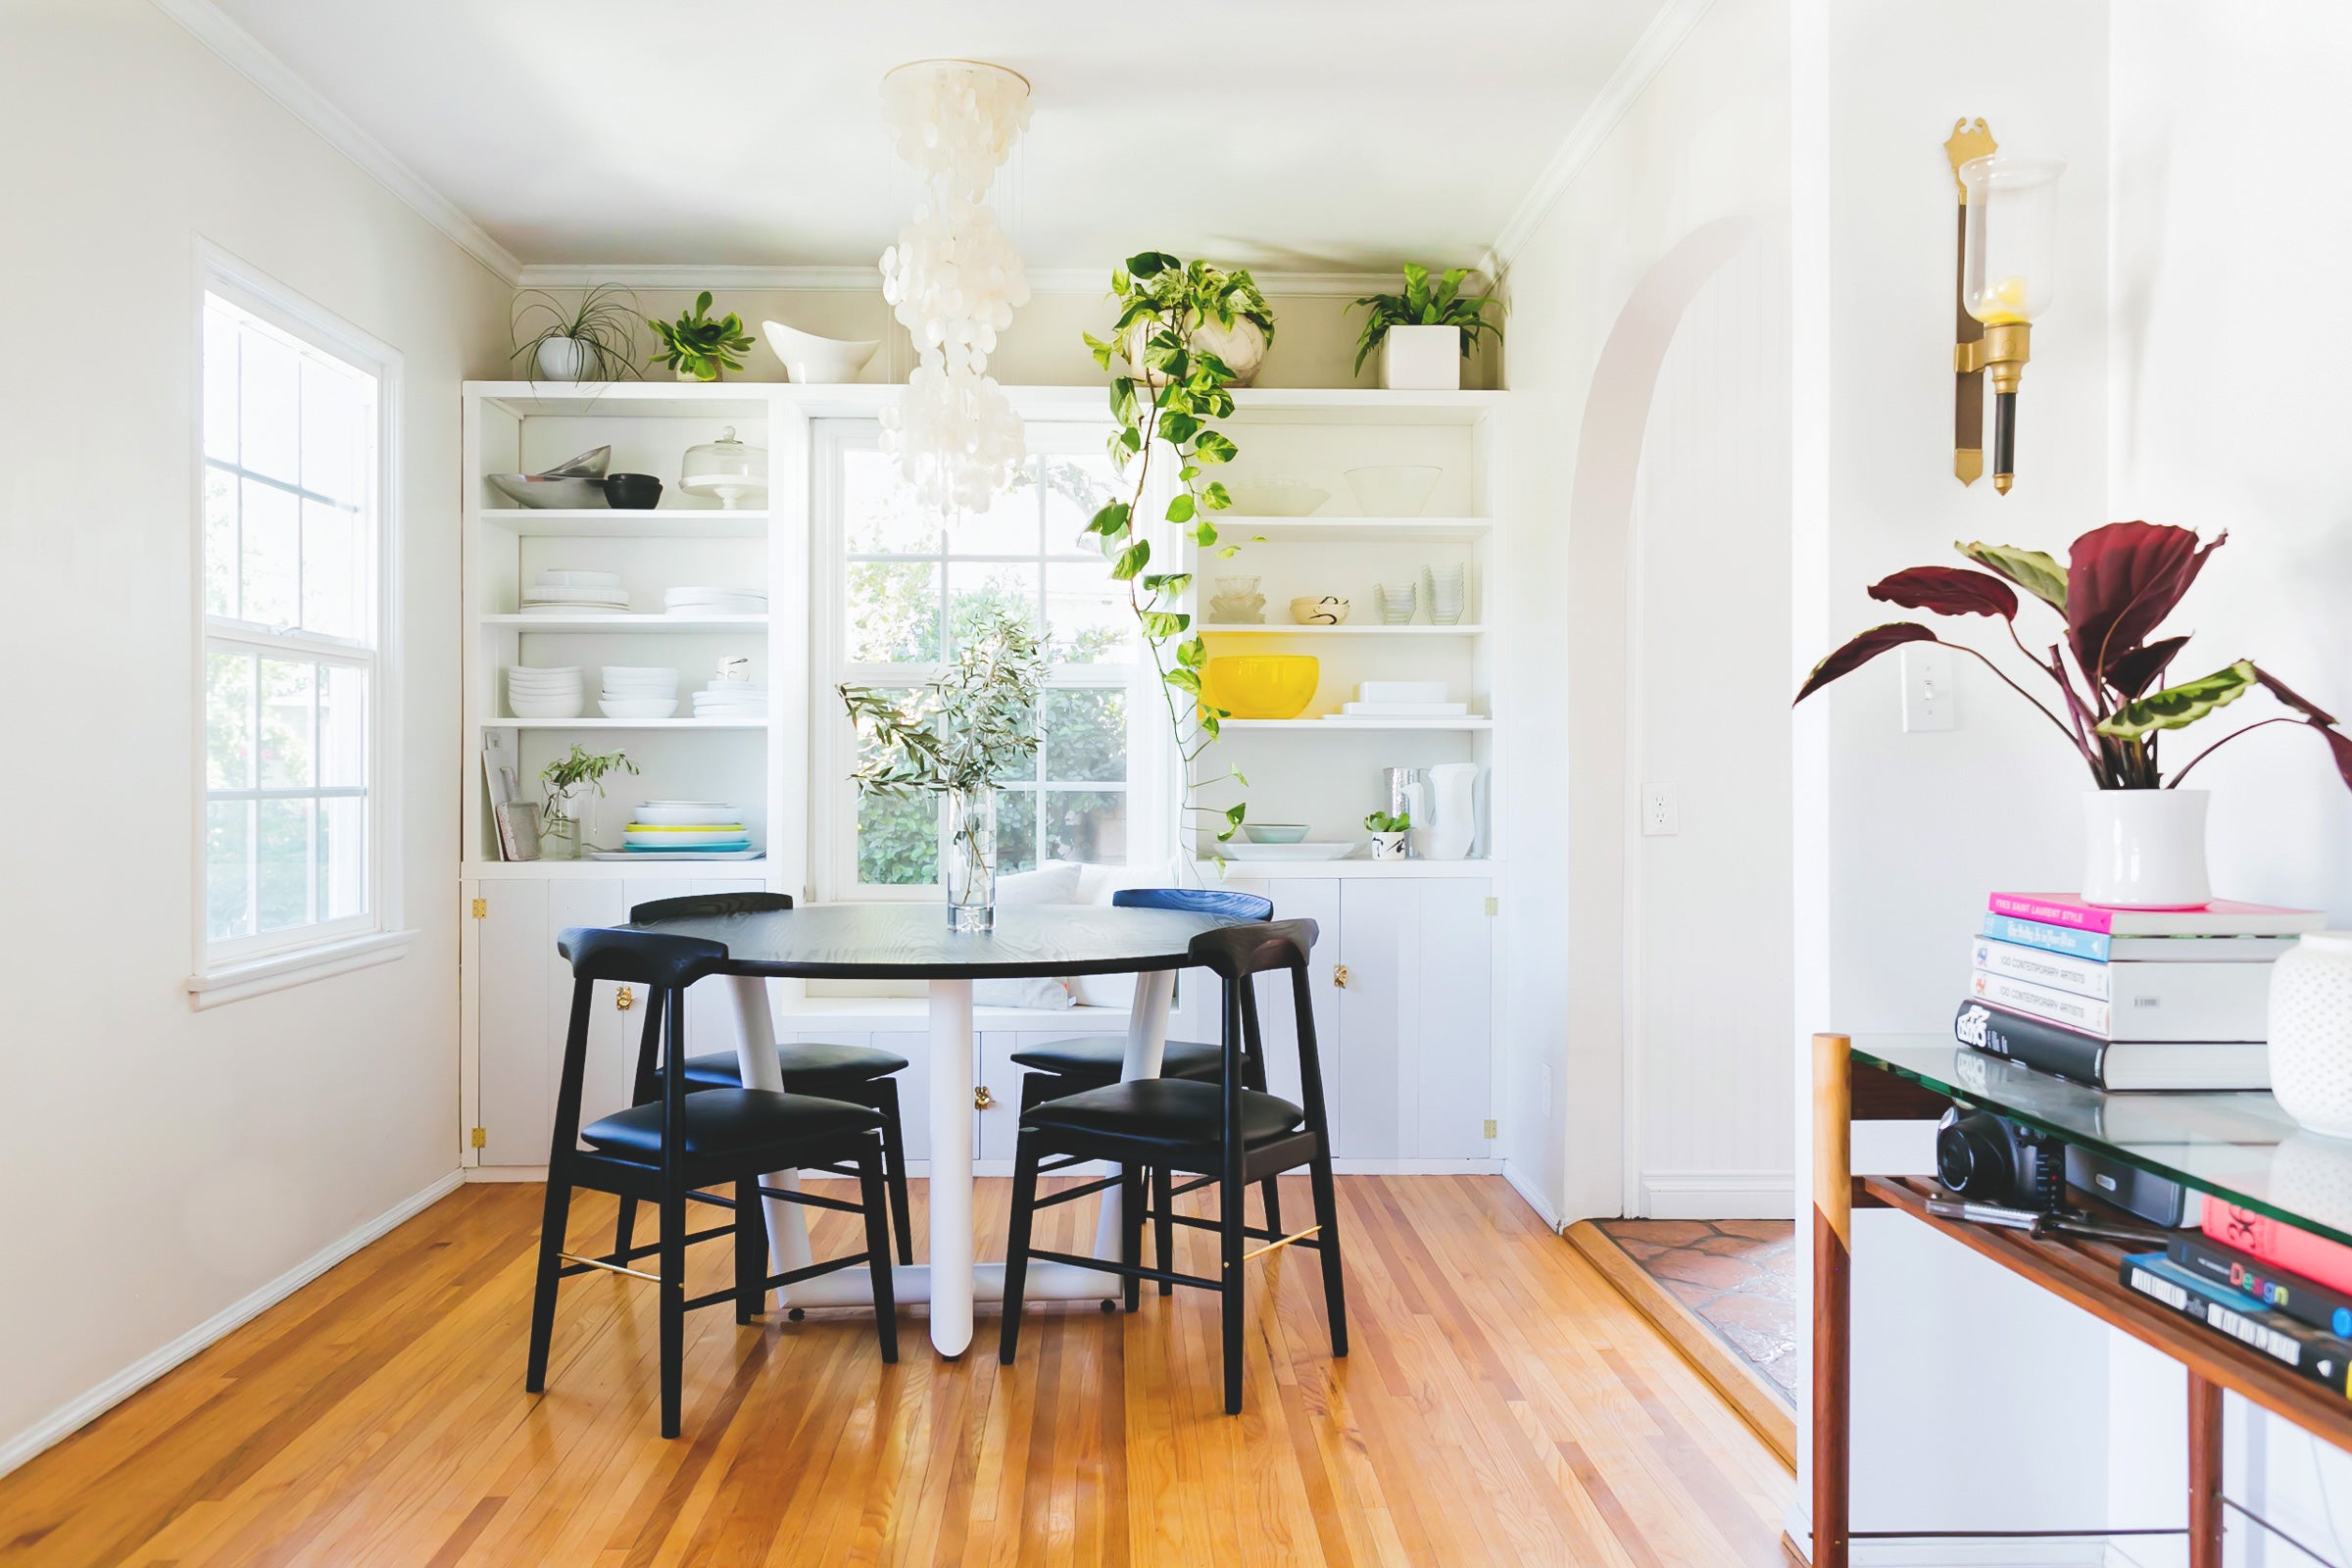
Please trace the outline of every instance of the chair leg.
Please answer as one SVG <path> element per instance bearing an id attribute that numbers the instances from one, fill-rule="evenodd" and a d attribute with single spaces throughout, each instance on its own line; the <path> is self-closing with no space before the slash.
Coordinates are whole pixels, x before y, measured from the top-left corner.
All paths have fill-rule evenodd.
<path id="1" fill-rule="evenodd" d="M 1315 1220 L 1320 1228 L 1316 1234 L 1332 1341 L 1332 1353 L 1336 1358 L 1348 1355 L 1342 1257 L 1337 1228 L 1336 1190 L 1327 1141 L 1309 1162 Z"/>
<path id="2" fill-rule="evenodd" d="M 768 1254 L 763 1208 L 757 1176 L 738 1179 L 734 1185 L 735 1206 L 733 1244 L 735 1257 L 736 1322 L 747 1326 L 763 1309 Z"/>
<path id="3" fill-rule="evenodd" d="M 1220 1208 L 1222 1341 L 1225 1409 L 1228 1415 L 1239 1414 L 1243 1407 L 1245 1310 L 1244 1264 L 1247 1186 L 1227 1178 L 1218 1184 Z"/>
<path id="4" fill-rule="evenodd" d="M 1130 1267 L 1141 1266 L 1146 1190 L 1143 1167 L 1130 1163 L 1122 1166 L 1120 1191 L 1122 1211 L 1121 1261 Z M 1124 1312 L 1133 1313 L 1140 1309 L 1141 1281 L 1132 1274 L 1123 1279 L 1122 1301 Z"/>
<path id="5" fill-rule="evenodd" d="M 622 1196 L 617 1201 L 617 1215 L 615 1227 L 613 1254 L 614 1260 L 625 1263 L 629 1260 L 627 1255 L 633 1246 L 637 1200 Z"/>
<path id="6" fill-rule="evenodd" d="M 901 1263 L 914 1264 L 906 1148 L 896 1080 L 886 1077 L 875 1081 L 876 1107 L 884 1117 L 882 1155 L 887 1176 L 891 1214 Z"/>
<path id="7" fill-rule="evenodd" d="M 1016 1356 L 1028 1253 L 1030 1245 L 1038 1177 L 1039 1154 L 1033 1137 L 1025 1135 L 1018 1138 L 1005 1258 L 1000 1354 L 1001 1365 L 1013 1365 Z"/>
<path id="8" fill-rule="evenodd" d="M 858 1159 L 867 1254 L 881 1359 L 887 1365 L 898 1361 L 894 1284 L 885 1198 L 884 1146 L 880 1140 L 868 1145 Z M 904 1207 L 899 1212 L 904 1224 Z"/>
<path id="9" fill-rule="evenodd" d="M 1156 1266 L 1163 1272 L 1173 1271 L 1173 1172 L 1168 1166 L 1153 1167 L 1156 1256 Z M 1172 1297 L 1174 1286 L 1170 1281 L 1158 1281 L 1158 1295 Z"/>
<path id="10" fill-rule="evenodd" d="M 565 1245 L 570 1186 L 551 1171 L 546 1193 L 530 1332 L 525 1390 L 535 1395 L 544 1391 L 561 1266 L 561 1254 Z"/>
<path id="11" fill-rule="evenodd" d="M 1278 1178 L 1268 1176 L 1260 1184 L 1266 1228 L 1278 1238 L 1284 1231 L 1281 1216 Z"/>
<path id="12" fill-rule="evenodd" d="M 682 1196 L 669 1194 L 660 1202 L 660 1298 L 661 1402 L 662 1437 L 675 1439 L 681 1430 L 683 1339 L 685 1291 L 684 1203 Z"/>

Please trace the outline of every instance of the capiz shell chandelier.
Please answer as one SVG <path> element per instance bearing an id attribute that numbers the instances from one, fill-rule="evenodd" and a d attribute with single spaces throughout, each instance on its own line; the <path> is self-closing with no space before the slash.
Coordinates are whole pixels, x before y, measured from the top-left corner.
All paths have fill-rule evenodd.
<path id="1" fill-rule="evenodd" d="M 882 444 L 921 505 L 982 513 L 1010 480 L 1025 452 L 1021 420 L 985 368 L 1014 311 L 1030 299 L 1023 263 L 984 199 L 1030 119 L 1030 88 L 1025 78 L 1004 68 L 978 62 L 936 60 L 904 65 L 885 75 L 882 86 L 884 117 L 897 152 L 924 182 L 925 194 L 881 262 L 884 296 L 909 334 L 919 361 L 906 387 L 881 413 Z"/>

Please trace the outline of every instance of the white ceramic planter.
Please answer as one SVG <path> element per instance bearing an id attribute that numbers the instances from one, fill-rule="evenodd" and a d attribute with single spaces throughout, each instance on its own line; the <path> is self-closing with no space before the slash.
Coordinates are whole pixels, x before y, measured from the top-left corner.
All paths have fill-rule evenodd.
<path id="1" fill-rule="evenodd" d="M 1238 317 L 1231 330 L 1210 322 L 1195 328 L 1188 341 L 1192 348 L 1216 354 L 1234 373 L 1234 385 L 1247 387 L 1252 384 L 1269 346 L 1264 331 L 1253 321 Z M 1146 367 L 1144 357 L 1150 335 L 1159 327 L 1156 318 L 1145 318 L 1133 323 L 1121 345 L 1121 352 L 1136 379 L 1156 389 L 1167 377 Z"/>
<path id="2" fill-rule="evenodd" d="M 2352 1138 L 2352 930 L 2307 934 L 2274 964 L 2270 980 L 2269 1050 L 2272 1088 L 2282 1109 L 2307 1130 L 2338 1138 Z"/>
<path id="3" fill-rule="evenodd" d="M 538 378 L 547 381 L 577 382 L 583 377 L 590 363 L 589 347 L 580 340 L 568 337 L 549 337 L 540 342 L 534 357 Z"/>
<path id="4" fill-rule="evenodd" d="M 1382 339 L 1380 359 L 1381 386 L 1393 390 L 1459 390 L 1462 358 L 1460 327 L 1446 325 L 1405 325 L 1391 327 Z"/>
<path id="5" fill-rule="evenodd" d="M 2084 796 L 2085 851 L 2082 897 L 2088 903 L 2123 907 L 2157 908 L 2196 907 L 2210 902 L 2205 830 L 2209 792 L 2170 789 L 2091 791 Z"/>
<path id="6" fill-rule="evenodd" d="M 1371 858 L 1380 861 L 1404 859 L 1407 856 L 1408 834 L 1404 832 L 1384 833 L 1376 832 L 1371 835 Z"/>

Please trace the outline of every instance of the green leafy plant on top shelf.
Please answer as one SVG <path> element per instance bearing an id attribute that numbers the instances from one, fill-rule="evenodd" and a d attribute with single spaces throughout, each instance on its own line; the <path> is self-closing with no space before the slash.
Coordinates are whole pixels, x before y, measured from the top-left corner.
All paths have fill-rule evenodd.
<path id="1" fill-rule="evenodd" d="M 546 290 L 526 290 L 516 295 L 511 322 L 512 358 L 522 363 L 527 376 L 536 381 L 544 370 L 550 378 L 602 382 L 636 377 L 635 329 L 642 318 L 633 293 L 617 285 L 600 284 L 587 290 L 570 305 Z M 564 377 L 548 362 L 575 356 L 574 374 Z M 567 341 L 567 345 L 542 354 L 543 348 Z M 525 327 L 535 327 L 526 339 Z"/>
<path id="2" fill-rule="evenodd" d="M 753 339 L 744 330 L 740 318 L 732 312 L 715 321 L 707 317 L 713 297 L 708 289 L 699 293 L 693 308 L 674 322 L 648 320 L 663 351 L 649 362 L 666 365 L 681 377 L 714 382 L 722 369 L 742 370 L 745 363 L 737 357 L 752 348 Z"/>
<path id="3" fill-rule="evenodd" d="M 1468 297 L 1460 292 L 1471 271 L 1463 268 L 1446 269 L 1433 288 L 1427 267 L 1407 263 L 1402 270 L 1405 287 L 1401 293 L 1358 297 L 1348 309 L 1367 308 L 1369 313 L 1355 354 L 1354 368 L 1359 374 L 1367 358 L 1378 348 L 1392 327 L 1414 325 L 1450 325 L 1459 329 L 1462 356 L 1468 357 L 1480 333 L 1492 333 L 1497 343 L 1503 338 L 1500 322 L 1488 320 L 1484 314 L 1490 306 L 1500 312 L 1504 304 L 1491 293 Z"/>
<path id="4" fill-rule="evenodd" d="M 1378 834 L 1399 833 L 1409 831 L 1412 825 L 1409 812 L 1389 812 L 1374 810 L 1366 815 L 1362 822 L 1367 831 Z"/>
<path id="5" fill-rule="evenodd" d="M 1208 322 L 1225 328 L 1246 318 L 1272 339 L 1274 320 L 1271 309 L 1246 270 L 1222 270 L 1198 260 L 1188 265 L 1168 253 L 1143 252 L 1111 276 L 1119 313 L 1109 337 L 1084 336 L 1099 366 L 1107 370 L 1125 345 L 1136 344 L 1143 363 L 1110 381 L 1109 402 L 1119 427 L 1108 446 L 1128 497 L 1098 510 L 1087 526 L 1122 583 L 1155 669 L 1183 772 L 1185 813 L 1223 821 L 1216 841 L 1228 843 L 1246 817 L 1246 801 L 1219 809 L 1192 805 L 1198 791 L 1228 779 L 1246 789 L 1249 781 L 1236 770 L 1200 778 L 1198 764 L 1231 711 L 1201 701 L 1201 671 L 1207 657 L 1203 640 L 1180 606 L 1193 580 L 1190 572 L 1151 571 L 1152 544 L 1140 526 L 1155 479 L 1172 492 L 1162 516 L 1200 549 L 1230 560 L 1239 546 L 1223 543 L 1210 515 L 1233 505 L 1225 484 L 1206 475 L 1238 455 L 1235 443 L 1210 423 L 1233 415 L 1236 370 L 1216 354 L 1194 346 L 1194 333 Z"/>

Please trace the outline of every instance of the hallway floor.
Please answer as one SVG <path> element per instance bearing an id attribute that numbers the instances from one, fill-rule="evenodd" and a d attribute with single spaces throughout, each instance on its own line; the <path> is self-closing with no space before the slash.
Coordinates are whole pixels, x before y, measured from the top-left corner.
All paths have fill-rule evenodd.
<path id="1" fill-rule="evenodd" d="M 1603 1220 L 1596 1226 L 1695 1314 L 1794 1407 L 1797 1398 L 1795 1344 L 1799 1296 L 1792 1223 L 1768 1220 Z"/>

